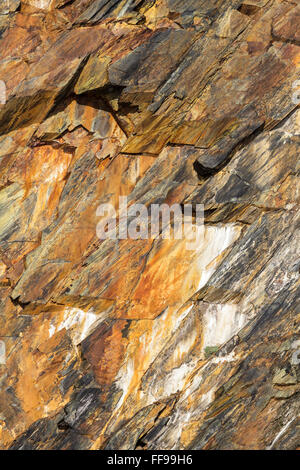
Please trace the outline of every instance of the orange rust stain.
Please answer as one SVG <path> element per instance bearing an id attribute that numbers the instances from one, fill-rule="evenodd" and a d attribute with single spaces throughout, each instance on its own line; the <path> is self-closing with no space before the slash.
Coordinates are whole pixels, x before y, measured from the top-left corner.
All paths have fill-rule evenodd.
<path id="1" fill-rule="evenodd" d="M 184 449 L 188 448 L 191 443 L 197 435 L 201 424 L 201 422 L 197 421 L 192 421 L 183 427 L 181 434 L 180 440 L 181 446 Z"/>
<path id="2" fill-rule="evenodd" d="M 7 372 L 7 386 L 13 386 L 21 407 L 12 416 L 14 433 L 21 433 L 36 420 L 46 417 L 56 412 L 67 403 L 72 392 L 72 386 L 66 395 L 62 396 L 59 386 L 61 378 L 60 372 L 68 355 L 68 365 L 77 357 L 70 347 L 70 342 L 64 329 L 49 339 L 49 331 L 50 321 L 53 316 L 62 317 L 64 308 L 56 306 L 56 311 L 38 315 L 33 318 L 30 329 L 24 331 L 15 342 L 14 354 L 9 356 L 6 364 Z M 2 426 L 2 436 L 5 445 L 16 437 Z"/>
<path id="3" fill-rule="evenodd" d="M 127 321 L 118 321 L 105 331 L 105 325 L 101 325 L 88 339 L 88 346 L 84 354 L 91 365 L 97 381 L 100 385 L 104 386 L 108 389 L 113 382 L 122 362 L 127 341 L 123 336 L 122 330 L 126 327 Z"/>
<path id="4" fill-rule="evenodd" d="M 238 428 L 234 434 L 232 440 L 238 445 L 248 449 L 256 449 L 265 448 L 265 438 L 267 430 L 270 428 L 272 422 L 277 415 L 276 409 L 280 407 L 280 403 L 276 402 L 276 400 L 271 400 L 268 404 L 261 412 L 256 409 L 252 410 L 249 415 L 249 409 L 247 414 L 245 414 L 246 420 L 240 424 Z"/>

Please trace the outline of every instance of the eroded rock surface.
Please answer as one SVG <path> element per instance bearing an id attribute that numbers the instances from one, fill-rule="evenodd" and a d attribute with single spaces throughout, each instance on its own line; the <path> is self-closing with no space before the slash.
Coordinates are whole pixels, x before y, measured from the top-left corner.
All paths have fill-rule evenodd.
<path id="1" fill-rule="evenodd" d="M 5 97 L 0 106 L 0 447 L 7 449 L 300 449 L 300 386 L 299 233 L 300 35 L 300 5 L 298 0 L 67 0 L 7 0 L 0 8 L 0 79 L 5 85 Z M 201 241 L 193 250 L 187 249 L 185 239 L 100 240 L 96 235 L 98 205 L 110 203 L 118 212 L 119 196 L 127 196 L 129 204 L 204 204 L 205 222 Z"/>

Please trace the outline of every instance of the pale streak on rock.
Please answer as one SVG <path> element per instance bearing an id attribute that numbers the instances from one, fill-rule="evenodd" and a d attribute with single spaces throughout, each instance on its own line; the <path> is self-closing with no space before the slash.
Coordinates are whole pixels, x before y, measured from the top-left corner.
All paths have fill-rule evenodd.
<path id="1" fill-rule="evenodd" d="M 56 325 L 51 324 L 49 330 L 49 339 L 56 333 L 64 329 L 71 332 L 70 333 L 73 341 L 75 345 L 80 344 L 90 333 L 95 324 L 101 320 L 92 310 L 85 312 L 83 310 L 76 308 L 66 308 L 64 314 L 63 321 Z"/>
<path id="2" fill-rule="evenodd" d="M 203 347 L 204 349 L 209 346 L 219 346 L 225 343 L 235 335 L 246 324 L 248 319 L 247 316 L 239 311 L 239 306 L 235 304 L 209 304 L 203 315 Z"/>

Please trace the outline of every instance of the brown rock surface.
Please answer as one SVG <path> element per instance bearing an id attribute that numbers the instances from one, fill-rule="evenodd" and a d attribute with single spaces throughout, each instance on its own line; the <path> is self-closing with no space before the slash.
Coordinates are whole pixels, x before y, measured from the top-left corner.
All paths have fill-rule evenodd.
<path id="1" fill-rule="evenodd" d="M 0 79 L 6 86 L 5 102 L 0 105 L 0 449 L 300 449 L 300 410 L 299 209 L 300 71 L 299 2 L 295 0 L 67 0 L 9 0 L 0 10 Z M 127 196 L 129 209 L 133 204 L 204 205 L 204 223 L 201 240 L 192 250 L 187 248 L 187 238 L 172 240 L 157 236 L 140 239 L 99 239 L 95 230 L 102 219 L 97 211 L 100 204 L 111 204 L 117 215 L 117 227 L 124 223 L 118 201 Z"/>

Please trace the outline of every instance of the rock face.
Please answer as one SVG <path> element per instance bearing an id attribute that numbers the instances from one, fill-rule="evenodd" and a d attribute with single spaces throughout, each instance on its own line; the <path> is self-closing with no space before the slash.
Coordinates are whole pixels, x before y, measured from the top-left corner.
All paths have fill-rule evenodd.
<path id="1" fill-rule="evenodd" d="M 6 449 L 300 449 L 300 365 L 299 252 L 300 28 L 299 0 L 6 0 L 0 7 L 0 75 L 2 91 L 0 109 L 0 447 Z M 186 238 L 99 239 L 96 232 L 99 204 L 111 204 L 118 214 L 117 225 L 122 223 L 118 197 L 127 197 L 128 204 L 205 205 L 201 242 L 187 250 Z"/>

